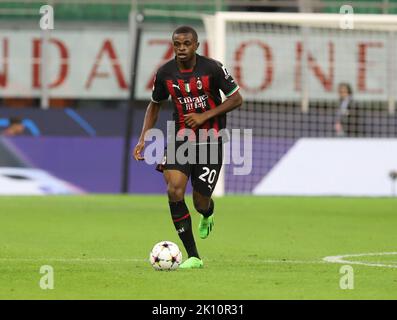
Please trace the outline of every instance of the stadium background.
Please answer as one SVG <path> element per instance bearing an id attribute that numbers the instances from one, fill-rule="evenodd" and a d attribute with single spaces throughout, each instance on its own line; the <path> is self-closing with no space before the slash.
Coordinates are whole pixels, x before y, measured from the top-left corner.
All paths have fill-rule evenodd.
<path id="1" fill-rule="evenodd" d="M 202 43 L 200 53 L 209 55 L 206 30 L 203 25 L 202 14 L 213 14 L 220 10 L 234 12 L 294 12 L 339 13 L 341 1 L 206 1 L 199 3 L 148 1 L 54 1 L 55 29 L 49 32 L 51 39 L 46 46 L 46 35 L 38 27 L 40 1 L 1 1 L 1 21 L 0 126 L 6 127 L 11 116 L 23 118 L 25 129 L 22 136 L 2 138 L 1 167 L 31 167 L 43 170 L 73 186 L 70 192 L 118 193 L 123 191 L 124 138 L 128 125 L 127 118 L 132 120 L 132 147 L 140 131 L 144 112 L 150 95 L 151 83 L 156 67 L 173 56 L 168 35 L 179 24 L 192 24 L 198 29 Z M 385 140 L 389 147 L 384 147 L 376 157 L 378 143 L 371 144 L 369 138 L 391 138 L 397 135 L 394 101 L 395 66 L 388 64 L 390 57 L 388 31 L 359 31 L 363 40 L 353 40 L 356 35 L 345 30 L 314 30 L 304 42 L 298 25 L 288 27 L 267 23 L 246 25 L 235 23 L 229 27 L 232 37 L 227 38 L 227 57 L 225 64 L 240 83 L 246 103 L 241 110 L 229 116 L 229 127 L 254 129 L 253 170 L 249 176 L 236 176 L 226 167 L 225 192 L 292 195 L 391 195 L 394 183 L 388 179 L 397 155 L 389 151 L 395 141 Z M 311 138 L 335 138 L 334 122 L 338 106 L 337 88 L 339 82 L 351 82 L 358 111 L 355 132 L 333 147 L 323 147 L 330 153 L 321 158 Z M 166 191 L 161 177 L 149 164 L 130 162 L 128 193 L 161 193 Z M 131 63 L 135 42 L 131 11 L 145 13 L 138 56 L 135 94 L 130 104 Z M 395 1 L 353 1 L 354 13 L 394 14 L 397 9 Z M 162 109 L 158 127 L 165 131 L 166 120 L 171 119 L 172 108 L 169 104 Z M 357 147 L 352 138 L 367 138 L 356 153 L 345 151 Z M 299 160 L 310 168 L 291 176 L 294 167 L 299 166 Z M 275 173 L 266 186 L 266 178 L 280 162 L 285 166 Z M 376 178 L 368 174 L 367 165 L 378 167 Z M 314 187 L 302 192 L 300 181 L 306 180 Z M 292 150 L 297 152 L 288 163 L 280 161 Z M 306 64 L 302 58 L 304 46 L 310 47 Z M 343 49 L 348 41 L 359 41 L 350 49 Z M 308 77 L 305 89 L 296 77 Z M 354 63 L 357 70 L 340 72 Z M 44 193 L 58 193 L 47 188 L 43 186 Z M 295 151 L 298 140 L 305 146 Z M 16 180 L 7 171 L 3 177 Z M 286 184 L 283 176 L 287 171 L 290 175 Z M 366 189 L 360 188 L 364 183 L 374 186 Z M 325 144 L 337 141 L 322 140 Z M 367 175 L 357 176 L 358 171 Z M 385 157 L 391 160 L 383 163 Z"/>
<path id="2" fill-rule="evenodd" d="M 368 17 L 352 30 L 340 29 L 337 17 L 331 27 L 320 14 L 339 13 L 343 1 L 178 1 L 105 1 L 0 1 L 0 195 L 0 253 L 0 299 L 338 299 L 396 299 L 396 197 L 396 182 L 389 173 L 397 170 L 395 91 L 396 84 L 395 33 L 397 1 L 350 1 L 356 15 L 371 14 L 386 24 L 375 26 Z M 216 199 L 216 226 L 208 240 L 195 239 L 206 267 L 202 270 L 180 270 L 168 273 L 154 272 L 148 262 L 148 253 L 154 244 L 165 239 L 181 244 L 170 219 L 163 178 L 150 164 L 130 162 L 128 196 L 121 194 L 125 185 L 123 162 L 126 149 L 129 155 L 138 135 L 149 98 L 153 73 L 164 60 L 172 58 L 169 35 L 179 24 L 191 24 L 197 28 L 201 40 L 200 53 L 209 54 L 213 44 L 225 43 L 225 65 L 240 84 L 245 105 L 228 116 L 229 128 L 253 128 L 253 172 L 244 176 L 232 175 L 233 165 L 225 168 L 225 196 Z M 355 106 L 348 118 L 354 125 L 343 134 L 335 133 L 335 123 L 340 105 L 337 84 L 347 81 L 352 87 Z M 242 19 L 259 12 L 260 20 L 228 22 L 223 39 L 217 28 L 205 28 L 201 14 L 211 17 L 224 10 Z M 44 32 L 39 28 L 40 6 L 52 4 L 55 15 L 54 31 Z M 135 25 L 141 27 L 134 96 L 130 99 L 131 70 L 136 34 Z M 55 269 L 55 290 L 43 290 L 39 285 L 43 265 Z M 354 290 L 342 289 L 340 267 L 346 264 L 354 268 Z M 7 136 L 4 132 L 13 117 L 20 117 L 25 127 L 23 135 Z M 172 106 L 168 103 L 161 112 L 158 127 L 165 131 L 165 121 L 171 118 Z M 145 14 L 145 21 L 139 24 L 130 16 L 139 11 Z M 292 13 L 288 24 L 280 23 L 282 14 Z M 191 213 L 196 235 L 199 215 Z M 132 128 L 132 141 L 126 140 L 129 124 Z M 193 208 L 191 197 L 185 197 L 189 208 Z M 43 198 L 29 195 L 52 194 Z"/>

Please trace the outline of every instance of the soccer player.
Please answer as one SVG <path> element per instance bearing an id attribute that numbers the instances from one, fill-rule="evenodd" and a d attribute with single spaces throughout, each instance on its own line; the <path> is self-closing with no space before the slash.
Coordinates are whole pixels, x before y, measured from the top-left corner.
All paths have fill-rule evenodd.
<path id="1" fill-rule="evenodd" d="M 24 134 L 25 127 L 22 120 L 18 117 L 11 117 L 9 120 L 9 126 L 1 132 L 2 135 L 7 136 L 16 136 Z"/>
<path id="2" fill-rule="evenodd" d="M 181 26 L 172 33 L 172 41 L 175 54 L 175 58 L 167 62 L 159 68 L 155 77 L 151 101 L 147 108 L 140 137 L 138 142 L 133 151 L 133 155 L 136 160 L 145 160 L 141 154 L 144 149 L 144 138 L 147 131 L 155 126 L 161 103 L 171 96 L 175 109 L 174 116 L 176 136 L 187 137 L 187 142 L 195 144 L 197 161 L 179 161 L 177 150 L 186 140 L 174 142 L 175 161 L 170 161 L 167 152 L 163 163 L 157 166 L 157 170 L 162 171 L 166 182 L 170 210 L 174 225 L 189 257 L 179 267 L 184 269 L 203 268 L 203 262 L 200 258 L 194 239 L 190 214 L 184 199 L 186 187 L 190 176 L 193 189 L 193 201 L 195 209 L 202 215 L 199 224 L 199 234 L 202 239 L 206 239 L 214 226 L 214 202 L 211 197 L 217 181 L 222 164 L 222 137 L 218 136 L 215 140 L 217 155 L 215 162 L 210 156 L 214 142 L 208 138 L 203 142 L 200 138 L 199 129 L 217 133 L 226 126 L 226 113 L 242 105 L 242 97 L 238 91 L 239 87 L 220 62 L 200 55 L 196 53 L 199 46 L 197 32 L 191 26 Z M 223 103 L 220 94 L 220 89 L 227 98 Z M 204 157 L 204 161 L 198 160 L 204 151 L 208 151 Z M 169 143 L 166 151 L 171 150 Z"/>

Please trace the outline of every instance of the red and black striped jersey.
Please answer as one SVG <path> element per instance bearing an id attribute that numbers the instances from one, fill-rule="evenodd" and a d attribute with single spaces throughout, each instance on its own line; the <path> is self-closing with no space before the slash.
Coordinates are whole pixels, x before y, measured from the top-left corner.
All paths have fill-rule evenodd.
<path id="1" fill-rule="evenodd" d="M 176 132 L 182 132 L 186 127 L 184 120 L 184 114 L 191 113 L 201 113 L 216 107 L 222 103 L 220 90 L 224 93 L 226 97 L 229 97 L 238 91 L 239 87 L 235 82 L 224 66 L 219 62 L 215 60 L 196 54 L 196 63 L 192 70 L 179 70 L 175 59 L 169 61 L 159 68 L 155 77 L 151 100 L 157 103 L 166 100 L 170 95 L 174 105 L 174 119 L 176 128 Z M 226 114 L 217 117 L 211 118 L 198 129 L 213 129 L 217 132 L 226 127 Z"/>

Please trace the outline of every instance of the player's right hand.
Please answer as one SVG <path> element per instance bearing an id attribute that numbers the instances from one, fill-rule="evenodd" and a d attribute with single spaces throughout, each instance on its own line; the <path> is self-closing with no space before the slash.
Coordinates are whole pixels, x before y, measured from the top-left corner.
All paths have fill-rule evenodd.
<path id="1" fill-rule="evenodd" d="M 143 142 L 145 141 L 139 141 L 135 147 L 133 151 L 133 156 L 135 160 L 140 161 L 144 160 L 144 158 L 141 154 L 142 150 L 143 151 L 145 143 Z"/>

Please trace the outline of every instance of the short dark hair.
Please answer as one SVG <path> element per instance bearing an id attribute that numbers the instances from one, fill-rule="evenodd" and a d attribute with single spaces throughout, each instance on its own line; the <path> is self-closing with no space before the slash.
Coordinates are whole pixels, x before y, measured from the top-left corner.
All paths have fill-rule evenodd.
<path id="1" fill-rule="evenodd" d="M 341 82 L 343 83 L 339 83 L 338 87 L 344 86 L 347 90 L 348 94 L 351 95 L 353 94 L 353 92 L 352 88 L 350 84 L 345 82 Z"/>
<path id="2" fill-rule="evenodd" d="M 186 25 L 183 25 L 174 30 L 173 34 L 172 35 L 172 39 L 175 34 L 189 33 L 192 34 L 194 40 L 196 41 L 198 40 L 198 36 L 197 33 L 194 28 L 191 27 Z"/>
<path id="3" fill-rule="evenodd" d="M 9 123 L 10 125 L 17 124 L 22 124 L 22 119 L 19 117 L 13 116 L 15 117 L 10 117 L 9 119 Z"/>

